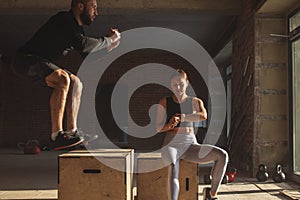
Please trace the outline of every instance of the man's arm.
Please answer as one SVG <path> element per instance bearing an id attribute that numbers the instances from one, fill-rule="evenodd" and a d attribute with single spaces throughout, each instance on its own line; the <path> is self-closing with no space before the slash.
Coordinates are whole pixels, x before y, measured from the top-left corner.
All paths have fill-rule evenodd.
<path id="1" fill-rule="evenodd" d="M 110 51 L 118 46 L 120 38 L 120 34 L 116 29 L 112 29 L 110 32 L 110 35 L 106 37 L 96 38 L 84 36 L 82 33 L 77 34 L 76 38 L 77 42 L 81 48 L 81 51 L 83 55 L 86 55 L 93 51 L 94 52 L 98 50 L 100 50 L 104 48 L 107 48 L 108 51 Z"/>
<path id="2" fill-rule="evenodd" d="M 98 38 L 100 39 L 85 36 L 82 34 L 80 34 L 77 39 L 80 44 L 81 48 L 82 48 L 81 50 L 82 54 L 86 55 L 93 51 L 96 47 L 96 50 L 100 50 L 101 49 L 106 48 L 112 45 L 112 43 L 110 39 L 106 37 L 104 37 Z"/>

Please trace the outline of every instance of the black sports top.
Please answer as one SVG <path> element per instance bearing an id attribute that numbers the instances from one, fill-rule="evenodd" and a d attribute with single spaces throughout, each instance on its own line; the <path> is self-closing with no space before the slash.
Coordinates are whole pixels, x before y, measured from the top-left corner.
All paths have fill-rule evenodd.
<path id="1" fill-rule="evenodd" d="M 192 97 L 188 97 L 183 103 L 175 103 L 172 97 L 167 97 L 166 99 L 167 107 L 166 111 L 167 115 L 167 119 L 166 123 L 168 123 L 172 117 L 176 114 L 191 114 L 193 113 L 192 104 Z M 181 122 L 175 127 L 193 127 L 193 122 Z"/>
<path id="2" fill-rule="evenodd" d="M 73 11 L 62 11 L 51 17 L 35 34 L 26 44 L 19 49 L 19 52 L 25 54 L 32 54 L 52 61 L 60 56 L 64 55 L 65 50 L 72 48 L 78 51 L 84 57 L 93 50 L 94 47 L 101 45 L 105 47 L 109 45 L 104 37 L 100 38 L 99 39 L 85 36 L 83 27 L 79 25 L 72 12 Z"/>

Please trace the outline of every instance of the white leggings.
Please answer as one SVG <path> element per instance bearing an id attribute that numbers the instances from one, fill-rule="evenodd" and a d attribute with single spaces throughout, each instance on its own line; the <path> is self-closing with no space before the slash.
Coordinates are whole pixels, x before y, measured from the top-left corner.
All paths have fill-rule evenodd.
<path id="1" fill-rule="evenodd" d="M 169 167 L 168 180 L 167 184 L 168 192 L 168 200 L 178 200 L 179 190 L 179 163 L 180 159 L 196 163 L 203 164 L 210 163 L 214 163 L 211 174 L 212 176 L 211 187 L 211 191 L 217 192 L 220 186 L 223 177 L 226 170 L 228 159 L 228 155 L 226 151 L 218 147 L 212 145 L 202 144 L 198 144 L 194 134 L 176 134 L 175 136 L 167 133 L 164 143 L 165 144 L 162 151 L 162 155 L 165 162 L 171 163 Z"/>

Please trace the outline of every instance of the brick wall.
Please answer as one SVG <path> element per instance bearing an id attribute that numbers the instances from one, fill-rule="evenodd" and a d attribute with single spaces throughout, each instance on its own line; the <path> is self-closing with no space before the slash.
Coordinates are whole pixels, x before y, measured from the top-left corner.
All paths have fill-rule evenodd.
<path id="1" fill-rule="evenodd" d="M 3 95 L 4 95 L 3 91 L 4 93 L 4 89 L 3 72 L 4 65 L 1 61 L 0 63 L 0 98 L 1 96 L 0 101 L 0 146 L 4 145 L 3 144 L 3 131 L 2 133 L 4 122 L 4 117 L 3 113 L 4 109 L 4 104 L 3 99 L 4 101 Z"/>
<path id="2" fill-rule="evenodd" d="M 203 100 L 207 106 L 207 89 L 201 77 L 199 77 L 191 65 L 186 61 L 178 56 L 168 52 L 160 50 L 147 49 L 131 52 L 123 56 L 122 56 L 113 63 L 102 76 L 98 86 L 100 91 L 101 98 L 97 102 L 97 108 L 98 118 L 104 131 L 109 134 L 111 139 L 115 141 L 122 138 L 122 133 L 115 123 L 111 113 L 110 107 L 107 106 L 110 100 L 113 87 L 120 77 L 129 70 L 137 66 L 147 63 L 160 63 L 175 68 L 182 68 L 186 70 L 190 79 L 190 83 L 193 87 L 198 97 L 203 99 Z M 130 98 L 129 109 L 129 113 L 136 124 L 140 126 L 145 126 L 150 122 L 149 113 L 149 109 L 153 104 L 157 104 L 160 99 L 171 94 L 169 90 L 164 87 L 154 84 L 149 84 L 141 87 L 137 90 L 134 93 Z M 131 147 L 133 147 L 137 150 L 155 149 L 161 147 L 163 135 L 161 134 L 145 139 L 130 137 L 128 139 Z M 127 124 L 128 127 L 130 132 L 130 124 Z M 126 112 L 126 108 L 124 108 L 122 112 Z M 147 74 L 142 75 L 147 77 Z M 127 83 L 130 84 L 130 79 Z M 124 125 L 126 126 L 126 121 Z"/>
<path id="3" fill-rule="evenodd" d="M 252 173 L 253 165 L 253 147 L 254 149 L 253 136 L 254 128 L 256 123 L 253 117 L 256 111 L 255 104 L 254 90 L 255 66 L 255 21 L 255 16 L 254 14 L 256 10 L 260 5 L 262 1 L 255 1 L 245 0 L 243 3 L 243 14 L 238 17 L 236 30 L 233 36 L 233 46 L 232 69 L 232 115 L 229 142 L 229 146 L 232 164 L 238 168 Z"/>
<path id="4" fill-rule="evenodd" d="M 252 164 L 253 138 L 254 118 L 253 120 L 254 110 L 254 87 L 253 83 L 254 69 L 254 19 L 248 19 L 247 25 L 235 35 L 233 42 L 232 78 L 232 112 L 230 142 L 231 155 L 234 166 L 236 166 L 242 169 L 248 169 Z"/>
<path id="5" fill-rule="evenodd" d="M 50 121 L 49 98 L 51 94 L 51 90 L 42 87 L 38 85 L 34 85 L 30 82 L 22 81 L 14 75 L 8 66 L 1 64 L 1 105 L 0 112 L 1 116 L 0 133 L 0 146 L 15 146 L 20 141 L 25 141 L 29 139 L 39 139 L 41 143 L 47 142 L 49 138 L 51 122 Z M 110 94 L 114 84 L 125 72 L 134 67 L 145 63 L 154 62 L 160 63 L 177 68 L 181 67 L 187 70 L 190 75 L 190 82 L 196 90 L 197 95 L 204 100 L 207 106 L 207 96 L 206 87 L 201 78 L 193 72 L 195 72 L 191 65 L 183 59 L 165 51 L 144 50 L 130 53 L 123 56 L 112 64 L 103 76 L 99 85 L 103 86 L 101 91 L 105 94 Z M 0 19 L 6 23 L 8 28 L 0 34 L 7 40 L 1 40 L 1 52 L 13 52 L 29 38 L 40 24 L 50 16 L 46 15 L 40 15 L 22 15 L 15 19 L 13 15 L 5 15 Z M 147 124 L 149 120 L 147 111 L 150 105 L 157 102 L 162 96 L 171 93 L 164 88 L 153 85 L 148 85 L 138 90 L 132 98 L 130 111 L 135 121 L 141 125 Z M 99 113 L 105 113 L 107 117 L 101 118 L 102 124 L 106 125 L 107 132 L 113 140 L 119 140 L 122 135 L 119 128 L 115 126 L 111 115 L 107 109 L 109 104 L 109 99 L 103 99 L 104 103 L 102 108 L 104 111 L 100 109 Z M 144 148 L 155 148 L 160 145 L 162 136 L 156 136 L 159 138 L 153 138 L 143 141 L 138 140 L 137 142 L 133 139 L 133 143 Z M 111 22 L 101 24 L 99 20 L 93 27 L 89 27 L 88 33 L 95 35 L 111 26 Z M 79 67 L 81 59 L 73 59 L 77 56 L 71 55 L 64 60 L 57 61 L 63 66 L 72 66 Z M 22 33 L 15 28 L 12 24 L 23 24 L 21 18 L 25 20 L 29 25 Z M 125 31 L 127 27 L 136 26 L 134 22 L 124 25 Z M 118 17 L 112 16 L 113 21 Z M 97 29 L 101 27 L 100 31 Z"/>
<path id="6" fill-rule="evenodd" d="M 26 81 L 20 81 L 19 78 L 14 75 L 9 66 L 2 63 L 1 66 L 1 79 L 2 83 L 1 100 L 1 110 L 2 124 L 0 133 L 2 141 L 1 145 L 6 146 L 12 146 L 16 147 L 17 142 L 24 142 L 30 139 L 37 139 L 44 141 L 49 139 L 50 128 L 49 99 L 51 92 L 49 89 L 43 89 L 41 85 L 36 85 Z"/>
<path id="7" fill-rule="evenodd" d="M 245 14 L 239 17 L 237 29 L 233 38 L 232 83 L 232 119 L 230 139 L 230 150 L 234 165 L 243 170 L 249 172 L 249 175 L 255 175 L 259 164 L 265 163 L 272 171 L 276 163 L 287 164 L 288 160 L 288 153 L 287 94 L 287 40 L 283 38 L 275 38 L 270 36 L 271 33 L 280 34 L 286 34 L 286 20 L 284 16 L 260 15 L 256 14 L 256 6 L 249 1 L 244 1 Z M 257 1 L 257 7 L 261 3 Z"/>
<path id="8" fill-rule="evenodd" d="M 49 100 L 51 93 L 51 89 L 44 88 L 39 85 L 35 85 L 30 82 L 22 81 L 14 75 L 8 66 L 1 65 L 2 69 L 1 74 L 1 80 L 3 84 L 1 88 L 1 117 L 2 119 L 0 135 L 1 146 L 15 146 L 18 142 L 30 139 L 39 139 L 41 143 L 48 141 L 51 128 Z M 104 130 L 113 141 L 118 141 L 122 140 L 122 134 L 121 130 L 115 123 L 110 110 L 110 97 L 114 85 L 124 73 L 135 67 L 145 63 L 161 63 L 176 68 L 184 68 L 190 76 L 190 82 L 195 90 L 198 97 L 202 98 L 207 106 L 207 89 L 200 76 L 193 74 L 194 70 L 190 64 L 183 59 L 173 54 L 164 51 L 156 50 L 141 50 L 123 56 L 114 62 L 102 76 L 98 86 L 100 90 L 98 94 L 101 95 L 96 104 L 98 118 L 99 122 Z M 151 85 L 146 85 L 138 89 L 130 99 L 130 107 L 129 112 L 135 122 L 141 126 L 149 124 L 148 109 L 159 101 L 163 96 L 170 95 L 170 91 L 163 87 L 158 85 Z M 162 141 L 163 135 L 158 135 L 148 139 L 129 138 L 130 146 L 140 149 L 151 149 L 159 148 Z M 127 112 L 126 108 L 120 112 Z M 124 126 L 128 126 L 125 121 Z"/>

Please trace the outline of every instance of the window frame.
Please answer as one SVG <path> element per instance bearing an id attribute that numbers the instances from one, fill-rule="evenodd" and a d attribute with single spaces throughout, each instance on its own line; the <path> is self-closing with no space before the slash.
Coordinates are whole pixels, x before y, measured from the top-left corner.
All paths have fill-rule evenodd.
<path id="1" fill-rule="evenodd" d="M 291 163 L 290 164 L 289 171 L 290 179 L 297 182 L 300 182 L 300 175 L 294 173 L 294 138 L 293 134 L 294 126 L 294 116 L 293 85 L 293 43 L 298 40 L 300 40 L 300 25 L 295 29 L 291 31 L 290 30 L 290 19 L 296 14 L 300 11 L 300 7 L 299 7 L 289 14 L 287 18 L 287 29 L 289 41 L 288 42 L 288 77 L 289 83 L 288 82 L 288 87 L 289 115 L 289 148 L 291 153 L 290 154 L 290 159 Z"/>

